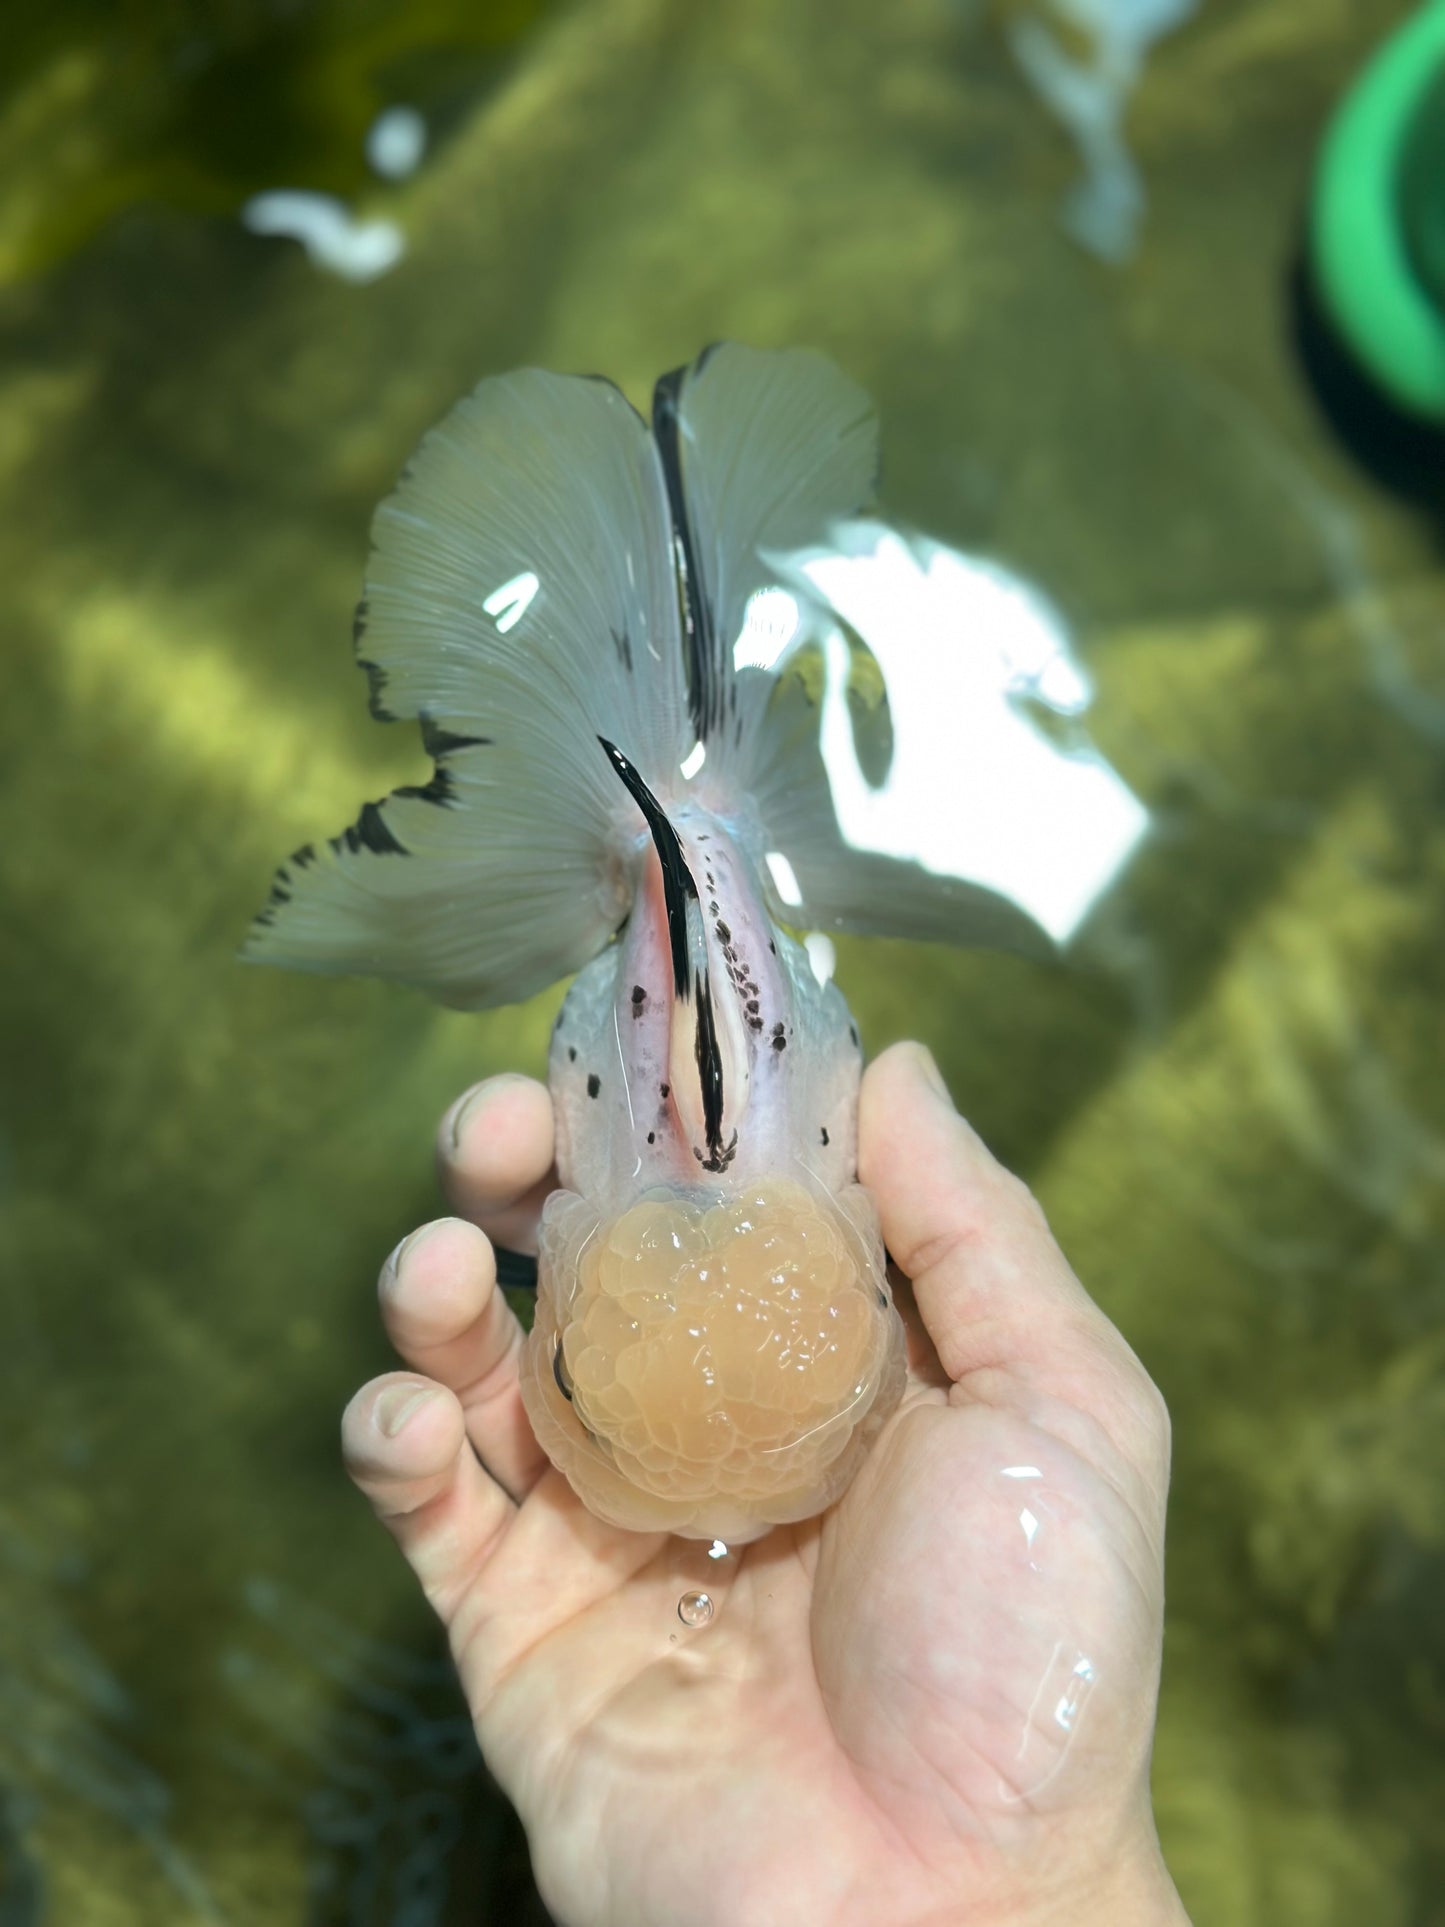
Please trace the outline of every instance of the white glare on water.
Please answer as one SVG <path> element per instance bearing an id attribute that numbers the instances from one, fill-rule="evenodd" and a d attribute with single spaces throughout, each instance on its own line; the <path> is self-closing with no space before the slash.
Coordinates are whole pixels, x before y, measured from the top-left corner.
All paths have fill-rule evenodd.
<path id="1" fill-rule="evenodd" d="M 914 861 L 931 872 L 987 886 L 1017 904 L 1059 943 L 1067 940 L 1134 850 L 1146 828 L 1148 812 L 1105 761 L 1090 749 L 1062 750 L 1020 708 L 1028 700 L 1070 718 L 1084 711 L 1093 695 L 1058 611 L 1029 584 L 997 565 L 925 540 L 910 542 L 881 524 L 860 521 L 835 530 L 835 547 L 796 555 L 785 562 L 868 644 L 884 676 L 895 746 L 887 779 L 875 789 L 859 767 L 846 695 L 851 652 L 837 628 L 826 636 L 821 745 L 839 825 L 845 840 L 859 850 Z M 774 869 L 780 895 L 792 900 Z"/>
<path id="2" fill-rule="evenodd" d="M 364 283 L 376 279 L 396 265 L 405 252 L 405 239 L 396 224 L 385 220 L 358 221 L 342 202 L 321 193 L 287 189 L 257 194 L 244 204 L 241 218 L 249 230 L 259 235 L 295 238 L 314 264 L 351 282 Z"/>
<path id="3" fill-rule="evenodd" d="M 424 155 L 426 143 L 426 124 L 421 114 L 411 106 L 398 105 L 385 110 L 373 122 L 366 135 L 365 150 L 368 163 L 377 174 L 389 179 L 402 179 L 414 172 Z"/>

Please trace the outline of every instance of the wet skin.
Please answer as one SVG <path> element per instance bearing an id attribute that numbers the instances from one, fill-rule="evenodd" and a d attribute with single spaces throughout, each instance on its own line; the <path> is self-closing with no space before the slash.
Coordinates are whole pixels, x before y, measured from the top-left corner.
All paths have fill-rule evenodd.
<path id="1" fill-rule="evenodd" d="M 831 1511 L 715 1560 L 701 1544 L 605 1527 L 587 1513 L 532 1439 L 517 1389 L 521 1333 L 496 1284 L 490 1240 L 526 1249 L 551 1181 L 552 1113 L 544 1087 L 520 1078 L 495 1079 L 465 1096 L 442 1123 L 441 1179 L 459 1216 L 422 1228 L 389 1260 L 379 1283 L 386 1329 L 410 1369 L 375 1380 L 354 1397 L 342 1425 L 348 1469 L 401 1546 L 447 1630 L 485 1756 L 527 1826 L 539 1888 L 561 1922 L 629 1927 L 784 1927 L 784 1923 L 1163 1923 L 1186 1919 L 1159 1854 L 1147 1787 L 1161 1643 L 1168 1414 L 1142 1366 L 1073 1276 L 1035 1203 L 956 1113 L 926 1052 L 901 1044 L 865 1073 L 860 1108 L 860 1175 L 876 1196 L 909 1327 L 909 1389 L 853 1484 Z M 692 1630 L 677 1616 L 680 1597 L 701 1588 L 717 1603 L 711 1622 Z"/>

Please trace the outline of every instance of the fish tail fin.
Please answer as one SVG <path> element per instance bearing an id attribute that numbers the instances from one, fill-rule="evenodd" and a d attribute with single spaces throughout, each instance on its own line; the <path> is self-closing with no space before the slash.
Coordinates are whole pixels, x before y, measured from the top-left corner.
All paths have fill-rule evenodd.
<path id="1" fill-rule="evenodd" d="M 243 950 L 247 959 L 303 969 L 377 975 L 409 981 L 462 1008 L 517 1001 L 576 969 L 605 944 L 628 909 L 630 889 L 618 788 L 596 739 L 606 734 L 648 766 L 675 767 L 689 746 L 678 605 L 664 485 L 647 425 L 614 386 L 602 381 L 527 370 L 485 381 L 424 439 L 394 494 L 379 507 L 355 640 L 379 719 L 417 718 L 436 769 L 431 780 L 365 806 L 350 829 L 285 864 Z"/>

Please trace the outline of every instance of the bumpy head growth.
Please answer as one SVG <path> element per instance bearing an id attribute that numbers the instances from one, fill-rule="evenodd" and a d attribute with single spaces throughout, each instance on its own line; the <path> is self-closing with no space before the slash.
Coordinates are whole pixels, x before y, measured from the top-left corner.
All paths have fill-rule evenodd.
<path id="1" fill-rule="evenodd" d="M 777 1523 L 809 1517 L 842 1491 L 867 1440 L 897 1402 L 903 1379 L 901 1327 L 881 1282 L 880 1256 L 861 1192 L 835 1207 L 796 1182 L 775 1178 L 748 1185 L 710 1203 L 673 1196 L 646 1197 L 606 1224 L 576 1198 L 558 1197 L 543 1230 L 546 1280 L 523 1374 L 524 1400 L 540 1441 L 592 1511 L 618 1525 L 745 1543 Z"/>

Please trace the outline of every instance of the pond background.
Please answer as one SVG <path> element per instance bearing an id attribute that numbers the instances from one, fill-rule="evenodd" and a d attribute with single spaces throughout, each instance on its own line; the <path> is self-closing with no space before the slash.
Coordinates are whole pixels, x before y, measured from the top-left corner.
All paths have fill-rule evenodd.
<path id="1" fill-rule="evenodd" d="M 282 855 L 428 767 L 412 731 L 373 725 L 347 647 L 371 512 L 421 433 L 482 376 L 523 363 L 610 373 L 633 397 L 715 337 L 826 348 L 873 392 L 883 421 L 887 512 L 1024 571 L 1065 611 L 1098 688 L 1091 735 L 1155 814 L 1152 839 L 1062 963 L 842 942 L 838 972 L 870 1047 L 921 1034 L 985 1138 L 1039 1190 L 1066 1251 L 1169 1396 L 1177 1441 L 1156 1804 L 1168 1859 L 1199 1927 L 1445 1922 L 1445 1037 L 1445 646 L 1439 486 L 1361 426 L 1342 440 L 1305 369 L 1296 276 L 1313 155 L 1332 106 L 1370 48 L 1409 9 L 1380 0 L 1211 0 L 1151 48 L 1126 124 L 1148 199 L 1133 256 L 1101 261 L 1060 222 L 1080 161 L 1013 57 L 1010 27 L 1032 7 L 845 0 L 583 0 L 583 4 L 9 0 L 0 66 L 0 790 L 0 1393 L 0 1922 L 99 1926 L 202 1921 L 400 1926 L 539 1919 L 517 1825 L 486 1788 L 439 1644 L 403 1567 L 340 1474 L 336 1417 L 355 1385 L 387 1364 L 371 1283 L 390 1245 L 435 1208 L 433 1121 L 468 1081 L 505 1066 L 540 1072 L 555 992 L 520 1011 L 459 1018 L 398 989 L 245 970 L 233 952 Z M 389 274 L 355 286 L 241 224 L 246 196 L 269 187 L 320 187 L 401 228 L 406 253 Z M 362 143 L 377 112 L 405 101 L 428 120 L 427 157 L 403 184 L 369 174 Z"/>

